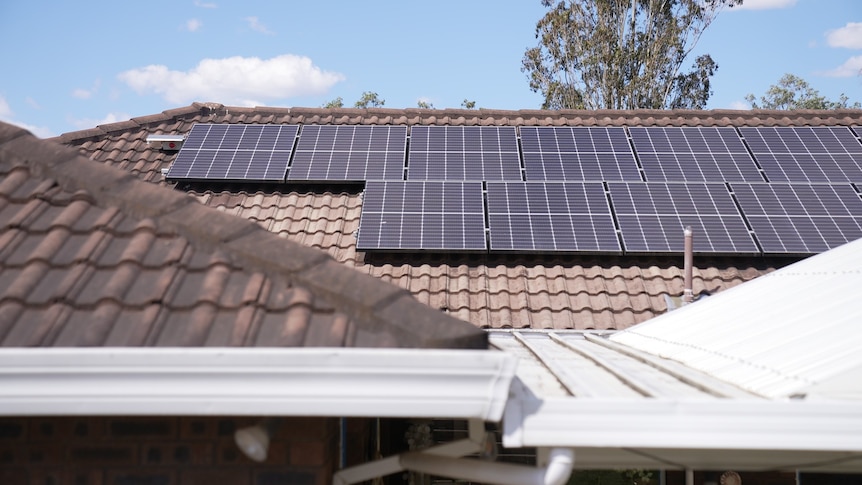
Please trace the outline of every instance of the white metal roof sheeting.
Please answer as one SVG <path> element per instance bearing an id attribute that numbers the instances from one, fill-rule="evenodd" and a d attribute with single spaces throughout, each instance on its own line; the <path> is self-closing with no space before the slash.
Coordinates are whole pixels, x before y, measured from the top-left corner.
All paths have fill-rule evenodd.
<path id="1" fill-rule="evenodd" d="M 768 398 L 803 397 L 810 399 L 862 399 L 862 306 L 862 240 L 857 240 L 786 267 L 719 294 L 686 306 L 611 336 L 610 341 L 676 361 Z"/>
<path id="2" fill-rule="evenodd" d="M 540 399 L 573 397 L 607 399 L 680 398 L 713 399 L 732 397 L 758 398 L 754 395 L 671 360 L 665 359 L 609 342 L 602 334 L 586 331 L 489 331 L 491 345 L 519 358 L 516 376 L 524 386 Z"/>

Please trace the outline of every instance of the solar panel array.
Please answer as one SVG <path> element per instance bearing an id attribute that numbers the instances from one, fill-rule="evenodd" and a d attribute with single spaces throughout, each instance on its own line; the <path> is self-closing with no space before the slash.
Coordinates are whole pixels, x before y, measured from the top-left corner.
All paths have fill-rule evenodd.
<path id="1" fill-rule="evenodd" d="M 298 129 L 296 125 L 248 125 L 196 124 L 192 128 L 175 160 L 165 177 L 171 180 L 267 181 L 284 181 Z"/>
<path id="2" fill-rule="evenodd" d="M 683 233 L 684 227 L 691 226 L 696 236 L 695 246 L 698 252 L 713 253 L 744 253 L 755 254 L 759 251 L 745 223 L 725 185 L 721 183 L 663 183 L 659 182 L 637 183 L 611 182 L 609 186 L 611 199 L 616 213 L 625 247 L 628 252 L 660 253 L 665 252 L 682 252 L 684 243 Z"/>
<path id="3" fill-rule="evenodd" d="M 527 180 L 572 181 L 599 181 L 620 180 L 641 181 L 639 168 L 625 131 L 622 127 L 522 127 L 520 131 L 523 156 Z"/>
<path id="4" fill-rule="evenodd" d="M 361 250 L 586 252 L 595 253 L 674 253 L 682 251 L 684 226 L 695 228 L 695 252 L 721 254 L 813 254 L 862 237 L 862 127 L 571 127 L 324 125 L 254 125 L 194 124 L 166 177 L 173 181 L 360 182 L 366 183 L 357 246 Z"/>
<path id="5" fill-rule="evenodd" d="M 734 128 L 725 127 L 629 127 L 635 149 L 638 154 L 646 176 L 646 181 L 669 181 L 720 182 L 741 181 L 750 182 L 763 181 L 763 177 Z"/>
<path id="6" fill-rule="evenodd" d="M 862 182 L 862 145 L 848 127 L 741 127 L 740 132 L 763 169 L 770 182 L 842 183 L 847 182 Z"/>
<path id="7" fill-rule="evenodd" d="M 621 247 L 617 237 L 612 215 L 602 183 L 596 182 L 489 182 L 487 186 L 490 244 L 490 250 L 621 252 Z"/>
<path id="8" fill-rule="evenodd" d="M 310 125 L 303 127 L 288 176 L 288 180 L 329 181 L 402 180 L 407 138 L 407 126 L 371 125 Z"/>
<path id="9" fill-rule="evenodd" d="M 486 250 L 482 182 L 438 181 L 368 181 L 365 188 L 359 231 L 357 239 L 357 250 Z"/>
<path id="10" fill-rule="evenodd" d="M 469 181 L 522 180 L 516 131 L 514 127 L 468 126 L 413 126 L 411 130 L 408 160 L 408 180 L 460 180 Z"/>

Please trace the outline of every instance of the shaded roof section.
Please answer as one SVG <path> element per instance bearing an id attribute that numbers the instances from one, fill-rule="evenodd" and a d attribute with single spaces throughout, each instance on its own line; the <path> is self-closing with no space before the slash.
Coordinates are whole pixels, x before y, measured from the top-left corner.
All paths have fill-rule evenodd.
<path id="1" fill-rule="evenodd" d="M 182 192 L 143 182 L 123 171 L 85 159 L 77 151 L 35 138 L 25 131 L 0 122 L 0 345 L 12 347 L 33 346 L 317 346 L 485 348 L 487 336 L 476 328 L 417 302 L 407 291 L 334 262 L 330 256 L 269 232 L 251 221 L 204 206 Z"/>
<path id="2" fill-rule="evenodd" d="M 682 258 L 660 257 L 533 256 L 529 255 L 419 255 L 367 254 L 356 251 L 356 235 L 362 204 L 360 191 L 336 186 L 194 184 L 181 186 L 203 203 L 255 222 L 269 231 L 327 252 L 337 261 L 406 288 L 421 302 L 484 328 L 581 329 L 622 329 L 666 312 L 666 295 L 681 295 L 683 287 Z M 88 158 L 124 169 L 151 183 L 165 184 L 162 169 L 167 169 L 177 155 L 145 144 L 148 134 L 187 134 L 195 123 L 374 124 L 412 125 L 509 126 L 775 126 L 858 125 L 862 122 L 862 110 L 812 111 L 652 111 L 432 110 L 406 109 L 238 108 L 212 103 L 196 103 L 190 106 L 63 135 L 55 140 L 78 147 Z M 793 258 L 696 258 L 694 276 L 694 293 L 722 291 L 797 260 Z"/>

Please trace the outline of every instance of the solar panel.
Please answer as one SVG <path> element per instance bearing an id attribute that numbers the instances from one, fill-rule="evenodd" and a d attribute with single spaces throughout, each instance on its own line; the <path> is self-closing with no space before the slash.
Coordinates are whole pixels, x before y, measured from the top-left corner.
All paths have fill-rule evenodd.
<path id="1" fill-rule="evenodd" d="M 490 250 L 621 252 L 621 250 L 603 184 L 598 182 L 487 182 L 487 189 L 490 241 Z"/>
<path id="2" fill-rule="evenodd" d="M 285 176 L 298 129 L 297 125 L 195 124 L 165 177 L 169 180 L 273 181 L 283 181 Z"/>
<path id="3" fill-rule="evenodd" d="M 851 185 L 805 184 L 732 184 L 731 187 L 764 252 L 771 253 L 808 254 L 821 252 L 862 237 L 862 200 Z"/>
<path id="4" fill-rule="evenodd" d="M 521 180 L 520 158 L 518 150 L 515 127 L 469 126 L 415 126 L 411 128 L 408 162 L 408 180 L 461 180 L 468 181 Z"/>
<path id="5" fill-rule="evenodd" d="M 756 159 L 763 169 L 770 182 L 806 182 L 813 183 L 826 182 L 831 183 L 862 182 L 862 145 L 848 127 L 832 126 L 834 127 L 741 127 L 740 130 Z"/>
<path id="6" fill-rule="evenodd" d="M 668 183 L 654 182 L 640 183 L 608 182 L 612 204 L 621 230 L 625 251 L 633 253 L 653 253 L 682 252 L 684 247 L 683 231 L 686 226 L 691 226 L 694 233 L 694 251 L 701 253 L 741 253 L 754 254 L 760 252 L 724 183 Z"/>
<path id="7" fill-rule="evenodd" d="M 358 250 L 486 250 L 482 182 L 438 181 L 367 181 L 365 189 L 357 245 Z"/>
<path id="8" fill-rule="evenodd" d="M 527 180 L 570 181 L 592 181 L 621 180 L 641 181 L 639 169 L 624 129 L 620 127 L 520 127 L 521 143 Z"/>
<path id="9" fill-rule="evenodd" d="M 403 126 L 373 125 L 307 125 L 302 128 L 288 176 L 288 180 L 329 181 L 403 180 L 407 135 L 407 128 Z"/>
<path id="10" fill-rule="evenodd" d="M 722 182 L 739 181 L 758 182 L 764 180 L 758 168 L 734 128 L 728 127 L 629 127 L 633 144 L 648 181 L 667 181 Z"/>

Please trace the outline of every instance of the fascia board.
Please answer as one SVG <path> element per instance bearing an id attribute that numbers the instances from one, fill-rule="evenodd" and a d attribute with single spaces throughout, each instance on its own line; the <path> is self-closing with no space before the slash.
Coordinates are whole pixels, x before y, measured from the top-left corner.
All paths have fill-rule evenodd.
<path id="1" fill-rule="evenodd" d="M 535 401 L 527 397 L 519 405 L 510 401 L 509 406 L 520 410 L 516 412 L 507 411 L 504 421 L 504 443 L 506 447 L 537 446 L 542 447 L 740 450 L 862 452 L 862 406 L 848 401 L 780 401 L 737 399 L 695 400 L 633 399 L 621 400 L 558 398 Z"/>
<path id="2" fill-rule="evenodd" d="M 495 421 L 501 419 L 517 359 L 501 352 L 473 350 L 316 348 L 16 348 L 0 350 L 0 415 L 244 415 L 467 418 Z"/>

